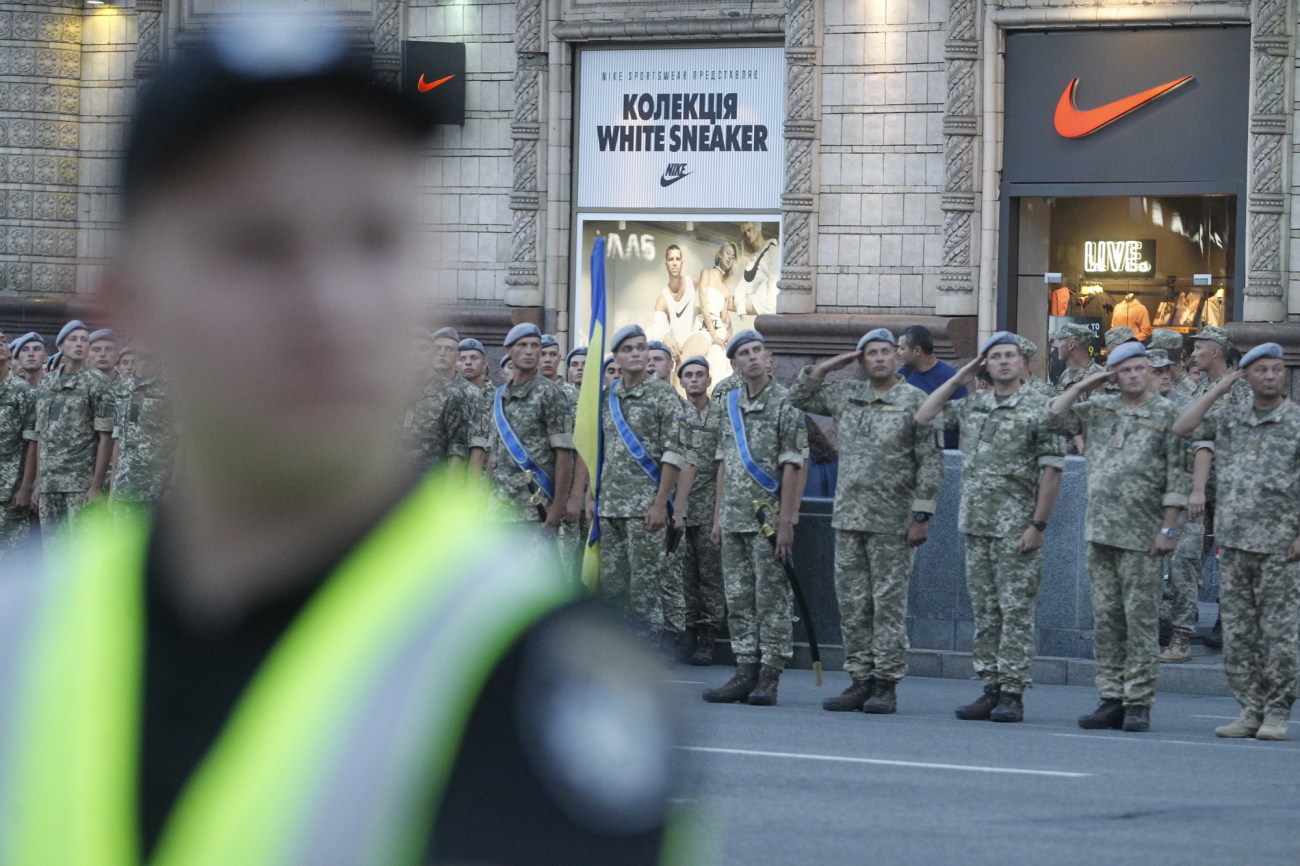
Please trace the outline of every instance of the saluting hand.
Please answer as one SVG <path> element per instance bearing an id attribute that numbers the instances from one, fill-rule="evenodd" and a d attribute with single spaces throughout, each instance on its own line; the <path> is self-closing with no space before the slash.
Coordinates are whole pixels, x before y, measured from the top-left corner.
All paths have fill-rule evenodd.
<path id="1" fill-rule="evenodd" d="M 975 379 L 979 371 L 986 364 L 986 356 L 979 355 L 963 366 L 959 370 L 953 378 L 958 385 L 967 385 Z"/>
<path id="2" fill-rule="evenodd" d="M 859 354 L 856 350 L 840 354 L 818 364 L 811 373 L 816 378 L 823 378 L 831 372 L 846 368 L 859 359 Z"/>
<path id="3" fill-rule="evenodd" d="M 1083 391 L 1088 392 L 1093 391 L 1107 384 L 1117 382 L 1115 374 L 1111 371 L 1103 371 L 1090 376 L 1079 383 Z"/>

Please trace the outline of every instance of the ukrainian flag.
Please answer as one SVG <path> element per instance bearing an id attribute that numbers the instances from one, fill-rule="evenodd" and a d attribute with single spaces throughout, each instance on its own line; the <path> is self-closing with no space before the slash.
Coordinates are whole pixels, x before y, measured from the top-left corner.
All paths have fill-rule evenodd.
<path id="1" fill-rule="evenodd" d="M 605 275 L 605 238 L 597 237 L 591 256 L 590 272 L 591 278 L 590 319 L 587 364 L 575 416 L 573 437 L 576 450 L 588 468 L 592 495 L 597 505 L 583 559 L 582 582 L 593 592 L 599 583 L 599 518 L 598 514 L 599 484 L 603 461 L 602 392 L 603 379 L 602 370 L 605 353 L 606 294 Z"/>

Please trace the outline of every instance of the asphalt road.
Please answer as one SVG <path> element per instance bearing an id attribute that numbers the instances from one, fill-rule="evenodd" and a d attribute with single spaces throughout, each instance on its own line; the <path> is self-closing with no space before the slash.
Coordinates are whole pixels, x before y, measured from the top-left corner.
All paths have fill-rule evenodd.
<path id="1" fill-rule="evenodd" d="M 847 675 L 828 672 L 825 687 L 815 688 L 810 671 L 789 671 L 782 680 L 777 708 L 705 704 L 699 691 L 727 680 L 730 669 L 679 667 L 672 670 L 673 689 L 681 696 L 685 726 L 682 755 L 696 793 L 688 798 L 722 833 L 723 863 L 747 866 L 766 864 L 1097 864 L 1300 864 L 1300 739 L 1278 742 L 1217 739 L 1212 730 L 1237 716 L 1237 704 L 1229 698 L 1159 693 L 1148 734 L 1078 729 L 1075 718 L 1096 706 L 1096 692 L 1080 686 L 1039 686 L 1027 691 L 1025 723 L 959 722 L 951 711 L 980 693 L 974 681 L 911 678 L 899 686 L 899 714 L 888 716 L 823 712 L 820 701 L 848 686 Z M 1291 736 L 1300 738 L 1300 724 L 1292 722 Z"/>

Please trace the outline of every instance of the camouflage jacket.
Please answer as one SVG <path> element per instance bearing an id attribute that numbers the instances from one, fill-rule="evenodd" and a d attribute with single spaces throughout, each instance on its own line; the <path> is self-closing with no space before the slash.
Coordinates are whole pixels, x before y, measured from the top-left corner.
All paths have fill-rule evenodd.
<path id="1" fill-rule="evenodd" d="M 667 464 L 682 468 L 689 443 L 685 441 L 681 399 L 670 385 L 654 377 L 650 377 L 628 390 L 623 379 L 616 380 L 611 387 L 620 398 L 623 414 L 629 426 L 636 434 L 651 460 L 658 465 Z M 654 501 L 656 490 L 650 479 L 632 456 L 614 424 L 607 390 L 603 396 L 605 403 L 602 417 L 604 456 L 600 486 L 600 514 L 605 517 L 624 518 L 642 517 Z"/>
<path id="2" fill-rule="evenodd" d="M 918 388 L 899 380 L 885 393 L 876 393 L 866 380 L 844 380 L 827 384 L 811 375 L 810 367 L 801 372 L 790 393 L 790 401 L 797 409 L 836 418 L 839 441 L 839 464 L 832 525 L 836 529 L 897 534 L 905 532 L 913 511 L 932 513 L 943 475 L 942 453 L 937 444 L 933 428 L 917 425 L 913 416 L 927 395 Z"/>
<path id="3" fill-rule="evenodd" d="M 463 391 L 436 373 L 423 386 L 407 410 L 402 425 L 402 432 L 411 460 L 419 472 L 426 473 L 452 457 L 466 458 L 468 454 L 469 427 L 473 414 L 473 407 Z"/>
<path id="4" fill-rule="evenodd" d="M 1085 520 L 1085 540 L 1128 550 L 1146 551 L 1162 522 L 1164 506 L 1186 507 L 1191 484 L 1190 459 L 1184 444 L 1170 429 L 1179 411 L 1169 399 L 1154 394 L 1137 407 L 1124 406 L 1119 395 L 1095 395 L 1092 399 L 1074 404 L 1066 412 L 1048 414 L 1048 428 L 1063 435 L 1083 434 L 1088 445 L 1086 461 L 1089 497 Z"/>
<path id="5" fill-rule="evenodd" d="M 787 390 L 773 379 L 752 399 L 744 386 L 735 391 L 751 455 L 755 464 L 780 484 L 785 464 L 801 468 L 805 462 L 808 446 L 803 413 L 791 404 Z M 755 502 L 766 501 L 769 505 L 769 518 L 774 526 L 778 516 L 779 497 L 769 493 L 750 474 L 741 458 L 733 425 L 730 418 L 728 393 L 719 403 L 719 434 L 716 458 L 724 465 L 723 487 L 719 523 L 723 531 L 737 533 L 754 533 L 761 529 L 755 515 Z"/>
<path id="6" fill-rule="evenodd" d="M 130 389 L 119 393 L 113 437 L 118 440 L 118 458 L 113 480 L 114 497 L 154 505 L 159 501 L 170 483 L 175 457 L 177 435 L 169 390 L 165 381 L 158 377 L 133 378 Z"/>
<path id="7" fill-rule="evenodd" d="M 554 482 L 557 449 L 573 450 L 573 410 L 562 390 L 554 383 L 535 373 L 529 380 L 519 385 L 503 386 L 502 400 L 503 412 L 510 426 L 533 460 Z M 489 517 L 500 521 L 526 521 L 537 522 L 538 516 L 528 478 L 504 448 L 493 410 L 489 408 L 491 428 L 490 449 L 493 456 L 490 478 L 492 495 L 489 501 Z M 557 491 L 558 496 L 566 496 L 568 491 Z M 543 494 L 543 505 L 549 505 Z"/>
<path id="8" fill-rule="evenodd" d="M 690 448 L 686 455 L 686 460 L 696 467 L 696 477 L 690 491 L 685 522 L 687 526 L 711 526 L 714 515 L 716 496 L 716 461 L 721 423 L 726 410 L 721 400 L 710 399 L 702 412 L 687 400 L 684 408 L 686 428 L 689 436 Z"/>
<path id="9" fill-rule="evenodd" d="M 1024 383 L 1024 385 L 1034 391 L 1046 396 L 1049 400 L 1054 397 L 1057 393 L 1056 389 L 1049 383 L 1043 379 L 1031 375 Z"/>
<path id="10" fill-rule="evenodd" d="M 497 386 L 488 379 L 483 386 L 474 388 L 475 397 L 471 407 L 472 413 L 468 437 L 469 449 L 478 448 L 489 451 L 492 435 L 492 409 Z"/>
<path id="11" fill-rule="evenodd" d="M 73 375 L 59 369 L 45 375 L 36 393 L 36 436 L 39 442 L 39 488 L 41 492 L 64 493 L 86 492 L 92 482 L 100 433 L 109 433 L 113 430 L 116 404 L 112 381 L 100 371 L 84 366 Z"/>
<path id="12" fill-rule="evenodd" d="M 1218 480 L 1218 498 L 1215 520 L 1217 538 L 1222 545 L 1252 552 L 1277 555 L 1285 554 L 1292 540 L 1300 536 L 1300 406 L 1285 399 L 1277 408 L 1260 417 L 1253 406 L 1215 405 L 1190 438 L 1215 442 Z"/>
<path id="13" fill-rule="evenodd" d="M 1082 367 L 1077 369 L 1066 367 L 1060 374 L 1055 384 L 1055 393 L 1060 394 L 1073 385 L 1095 374 L 1104 372 L 1104 368 L 1093 361 Z M 1085 400 L 1092 395 L 1084 394 L 1080 400 Z"/>
<path id="14" fill-rule="evenodd" d="M 26 381 L 10 372 L 0 383 L 0 494 L 3 498 L 0 506 L 8 505 L 21 479 L 23 465 L 29 441 L 35 438 L 35 392 Z"/>
<path id="15" fill-rule="evenodd" d="M 1229 406 L 1253 407 L 1254 401 L 1253 391 L 1243 377 L 1234 382 L 1227 394 L 1216 401 L 1216 407 Z M 1216 502 L 1218 497 L 1218 476 L 1217 461 L 1212 465 L 1206 483 L 1206 494 L 1207 502 Z M 1195 385 L 1191 393 L 1192 399 L 1202 396 L 1217 384 L 1224 377 L 1220 376 L 1212 380 L 1207 378 Z M 1214 446 L 1209 440 L 1193 440 L 1190 448 L 1192 452 L 1207 447 L 1213 450 Z M 1230 371 L 1225 371 L 1224 376 Z"/>
<path id="16" fill-rule="evenodd" d="M 1001 403 L 992 390 L 978 391 L 959 401 L 948 402 L 935 425 L 960 432 L 963 460 L 959 520 L 959 531 L 969 534 L 999 537 L 1019 537 L 1032 517 L 1037 501 L 1040 471 L 1044 467 L 1064 468 L 1064 458 L 1060 438 L 1047 429 L 1047 397 L 1025 384 Z"/>
<path id="17" fill-rule="evenodd" d="M 712 399 L 718 399 L 731 391 L 736 390 L 742 386 L 743 382 L 742 378 L 738 372 L 734 372 L 723 379 L 714 386 L 711 392 Z"/>

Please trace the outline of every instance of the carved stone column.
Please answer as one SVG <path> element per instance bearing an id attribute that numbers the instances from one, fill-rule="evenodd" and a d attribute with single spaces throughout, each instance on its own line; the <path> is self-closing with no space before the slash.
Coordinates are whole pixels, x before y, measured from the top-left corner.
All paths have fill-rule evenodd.
<path id="1" fill-rule="evenodd" d="M 1289 14 L 1291 0 L 1255 0 L 1252 15 L 1252 81 L 1250 131 L 1250 157 L 1248 186 L 1247 277 L 1244 291 L 1243 318 L 1247 321 L 1278 321 L 1286 318 L 1283 275 L 1287 260 L 1285 215 L 1287 182 L 1286 155 L 1289 151 L 1287 79 L 1293 60 Z"/>
<path id="2" fill-rule="evenodd" d="M 786 72 L 786 116 L 784 126 L 785 158 L 781 239 L 782 261 L 778 300 L 778 312 L 810 313 L 815 311 L 813 241 L 816 234 L 814 178 L 815 174 L 817 115 L 816 85 L 817 65 L 816 27 L 816 5 L 810 0 L 787 0 L 785 50 Z"/>
<path id="3" fill-rule="evenodd" d="M 152 78 L 160 68 L 162 57 L 162 30 L 163 0 L 136 0 L 137 32 L 137 50 L 133 76 L 139 81 L 145 81 Z"/>
<path id="4" fill-rule="evenodd" d="M 374 49 L 374 67 L 377 79 L 389 86 L 397 87 L 400 73 L 401 29 L 402 0 L 377 0 L 375 5 L 372 38 Z"/>
<path id="5" fill-rule="evenodd" d="M 974 220 L 977 204 L 976 165 L 978 122 L 979 0 L 949 0 L 948 35 L 945 47 L 947 93 L 943 126 L 945 145 L 945 173 L 941 207 L 943 211 L 943 256 L 936 313 L 942 315 L 974 315 L 977 311 Z"/>
<path id="6" fill-rule="evenodd" d="M 544 36 L 543 0 L 519 0 L 516 9 L 516 47 L 517 63 L 514 84 L 515 107 L 511 128 L 513 167 L 513 184 L 509 203 L 513 213 L 511 259 L 507 281 L 506 304 L 512 306 L 540 306 L 542 302 L 541 279 L 540 218 L 544 189 L 540 157 L 542 105 L 546 93 L 545 76 L 548 61 Z"/>

